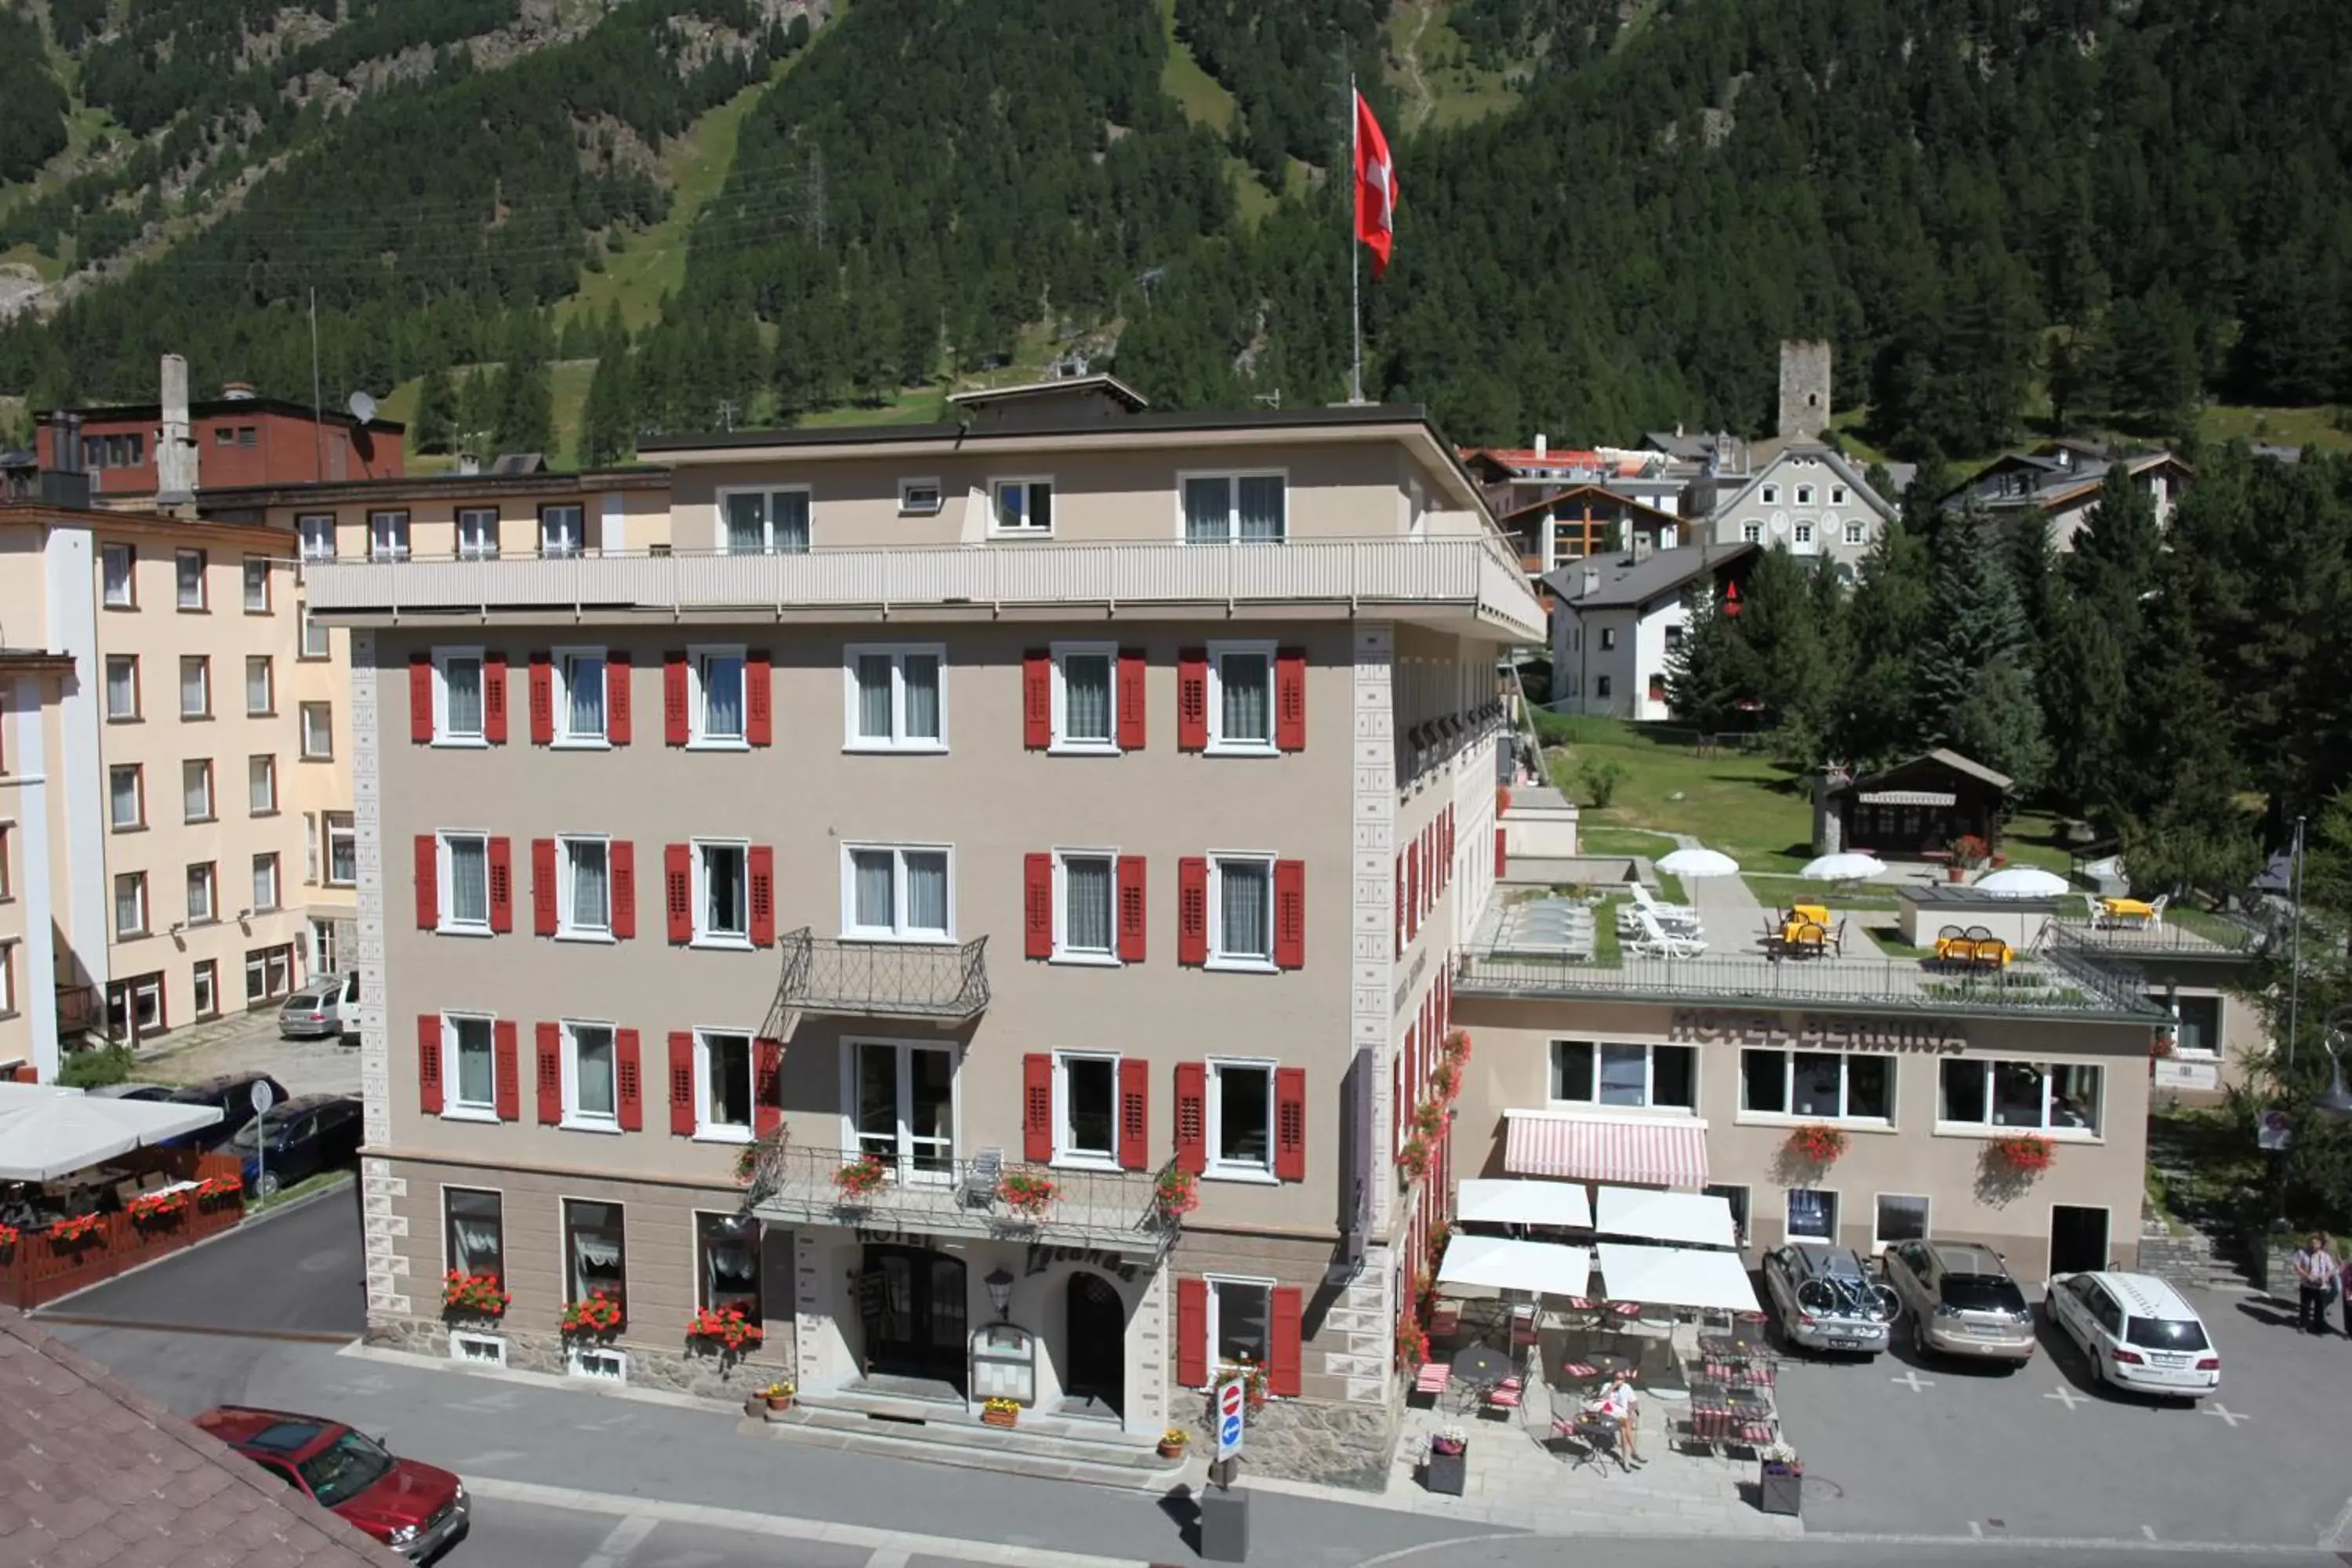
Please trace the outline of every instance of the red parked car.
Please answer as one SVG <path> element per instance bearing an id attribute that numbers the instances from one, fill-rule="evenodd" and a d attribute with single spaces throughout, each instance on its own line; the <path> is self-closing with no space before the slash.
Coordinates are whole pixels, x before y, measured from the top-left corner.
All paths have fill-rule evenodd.
<path id="1" fill-rule="evenodd" d="M 469 1498 L 458 1477 L 444 1469 L 393 1456 L 374 1440 L 346 1425 L 324 1418 L 256 1408 L 222 1406 L 195 1417 L 196 1425 L 373 1538 L 416 1562 L 425 1562 L 464 1537 L 469 1526 Z"/>

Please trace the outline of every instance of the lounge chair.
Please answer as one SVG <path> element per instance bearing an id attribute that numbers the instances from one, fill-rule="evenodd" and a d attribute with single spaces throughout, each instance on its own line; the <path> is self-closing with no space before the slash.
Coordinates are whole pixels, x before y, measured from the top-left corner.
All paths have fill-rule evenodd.
<path id="1" fill-rule="evenodd" d="M 1700 934 L 1700 920 L 1697 910 L 1692 906 L 1669 904 L 1656 899 L 1646 887 L 1638 882 L 1629 886 L 1633 906 L 1652 915 L 1661 926 L 1671 931 L 1694 936 Z"/>
<path id="2" fill-rule="evenodd" d="M 2169 894 L 2160 894 L 2150 902 L 2146 926 L 2150 929 L 2160 928 L 2163 924 L 2163 919 L 2168 901 Z"/>
<path id="3" fill-rule="evenodd" d="M 1641 934 L 1631 941 L 1631 949 L 1641 955 L 1672 959 L 1699 956 L 1706 951 L 1706 943 L 1698 938 L 1668 932 L 1647 910 L 1641 910 L 1636 912 Z"/>

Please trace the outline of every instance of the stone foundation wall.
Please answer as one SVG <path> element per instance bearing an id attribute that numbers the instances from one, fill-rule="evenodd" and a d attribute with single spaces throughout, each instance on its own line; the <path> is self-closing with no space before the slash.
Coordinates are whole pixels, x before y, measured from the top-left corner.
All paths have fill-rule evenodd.
<path id="1" fill-rule="evenodd" d="M 747 1360 L 623 1341 L 614 1346 L 628 1353 L 628 1386 L 666 1390 L 738 1403 L 773 1381 L 790 1380 L 793 1349 L 791 1325 L 770 1325 L 764 1343 Z M 381 1318 L 372 1321 L 364 1337 L 369 1343 L 422 1355 L 449 1359 L 451 1325 L 442 1321 L 410 1318 Z M 497 1335 L 506 1342 L 509 1369 L 564 1375 L 568 1369 L 565 1342 L 561 1335 L 509 1331 L 502 1326 L 479 1327 L 460 1322 L 459 1331 Z"/>
<path id="2" fill-rule="evenodd" d="M 1249 1423 L 1242 1462 L 1243 1477 L 1253 1474 L 1369 1491 L 1380 1491 L 1387 1485 L 1398 1428 L 1398 1410 L 1394 1405 L 1339 1404 L 1289 1400 L 1268 1403 Z M 1192 1431 L 1194 1453 L 1213 1454 L 1214 1439 L 1207 1396 L 1197 1396 L 1190 1419 L 1175 1422 Z"/>

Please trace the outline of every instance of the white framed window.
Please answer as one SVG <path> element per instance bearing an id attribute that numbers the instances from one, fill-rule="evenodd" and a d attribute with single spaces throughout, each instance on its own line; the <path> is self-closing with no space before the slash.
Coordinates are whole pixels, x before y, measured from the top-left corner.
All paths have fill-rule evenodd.
<path id="1" fill-rule="evenodd" d="M 1210 1058 L 1206 1064 L 1208 1176 L 1271 1182 L 1275 1181 L 1275 1062 L 1265 1059 Z"/>
<path id="2" fill-rule="evenodd" d="M 1845 1121 L 1891 1126 L 1894 1117 L 1896 1065 L 1891 1055 L 1748 1049 L 1742 1051 L 1740 1120 L 1786 1117 L 1802 1121 Z"/>
<path id="3" fill-rule="evenodd" d="M 609 841 L 602 836 L 569 836 L 558 837 L 558 937 L 566 939 L 611 940 L 611 904 L 609 889 Z"/>
<path id="4" fill-rule="evenodd" d="M 1866 535 L 1865 525 L 1862 521 L 1848 521 L 1843 526 L 1843 542 L 1850 546 L 1860 546 L 1865 542 Z"/>
<path id="5" fill-rule="evenodd" d="M 1793 1243 L 1814 1245 L 1834 1245 L 1838 1239 L 1839 1195 L 1835 1191 L 1807 1188 L 1787 1191 L 1785 1214 L 1787 1240 Z"/>
<path id="6" fill-rule="evenodd" d="M 299 704 L 301 757 L 305 760 L 331 760 L 333 755 L 331 713 L 331 704 L 325 701 L 307 701 Z"/>
<path id="7" fill-rule="evenodd" d="M 495 560 L 499 554 L 499 517 L 496 508 L 465 508 L 458 510 L 457 516 L 457 555 L 462 560 Z"/>
<path id="8" fill-rule="evenodd" d="M 1831 487 L 1829 502 L 1832 505 L 1845 505 L 1849 497 L 1845 487 L 1838 485 Z"/>
<path id="9" fill-rule="evenodd" d="M 1801 547 L 1811 547 L 1815 542 L 1815 528 L 1811 522 L 1799 522 L 1793 525 L 1793 538 L 1795 545 Z"/>
<path id="10" fill-rule="evenodd" d="M 202 656 L 184 656 L 180 662 L 181 718 L 188 720 L 208 719 L 211 715 L 208 658 Z"/>
<path id="11" fill-rule="evenodd" d="M 1286 536 L 1286 477 L 1280 471 L 1252 473 L 1181 474 L 1179 480 L 1183 540 L 1189 543 L 1281 542 Z"/>
<path id="12" fill-rule="evenodd" d="M 1210 968 L 1272 971 L 1274 964 L 1274 856 L 1264 854 L 1219 854 L 1209 857 Z"/>
<path id="13" fill-rule="evenodd" d="M 278 809 L 277 783 L 274 755 L 253 755 L 248 760 L 248 813 L 252 816 L 274 815 Z"/>
<path id="14" fill-rule="evenodd" d="M 1760 543 L 1763 536 L 1763 527 L 1759 521 L 1747 521 L 1740 524 L 1740 536 L 1743 542 Z"/>
<path id="15" fill-rule="evenodd" d="M 271 608 L 271 562 L 266 557 L 247 556 L 243 561 L 243 607 L 248 614 L 268 614 Z"/>
<path id="16" fill-rule="evenodd" d="M 1117 931 L 1116 852 L 1108 850 L 1055 851 L 1054 900 L 1054 957 L 1058 962 L 1117 965 Z"/>
<path id="17" fill-rule="evenodd" d="M 201 611 L 208 608 L 206 552 L 201 550 L 182 549 L 175 551 L 175 583 L 177 608 L 184 611 Z"/>
<path id="18" fill-rule="evenodd" d="M 273 910 L 279 907 L 279 858 L 275 852 L 253 856 L 251 865 L 251 879 L 252 908 L 257 913 Z"/>
<path id="19" fill-rule="evenodd" d="M 1273 1279 L 1209 1275 L 1207 1280 L 1206 1364 L 1213 1380 L 1223 1369 L 1244 1363 L 1265 1367 L 1271 1358 L 1272 1301 Z"/>
<path id="20" fill-rule="evenodd" d="M 345 888 L 356 886 L 356 833 L 354 814 L 348 812 L 328 812 L 323 815 L 326 842 L 325 884 L 331 887 Z M 331 972 L 332 964 L 321 964 Z"/>
<path id="21" fill-rule="evenodd" d="M 1801 484 L 1796 487 L 1795 495 L 1795 504 L 1801 506 L 1809 506 L 1813 504 L 1813 490 L 1811 485 Z"/>
<path id="22" fill-rule="evenodd" d="M 1778 505 L 1779 493 L 1777 486 L 1767 484 L 1760 489 L 1760 502 L 1765 505 Z"/>
<path id="23" fill-rule="evenodd" d="M 268 656 L 247 656 L 246 662 L 246 691 L 247 710 L 249 717 L 268 717 L 274 712 L 274 670 L 272 659 Z"/>
<path id="24" fill-rule="evenodd" d="M 617 1073 L 614 1027 L 609 1023 L 564 1020 L 560 1023 L 562 1111 L 560 1124 L 566 1129 L 616 1132 L 620 1131 L 617 1116 Z"/>
<path id="25" fill-rule="evenodd" d="M 807 487 L 720 491 L 719 495 L 722 552 L 730 554 L 791 553 L 806 552 L 811 547 L 811 492 Z"/>
<path id="26" fill-rule="evenodd" d="M 856 751 L 946 751 L 946 693 L 944 645 L 933 644 L 904 645 L 853 644 L 845 649 L 845 748 Z"/>
<path id="27" fill-rule="evenodd" d="M 1964 1057 L 1945 1059 L 1940 1065 L 1937 1131 L 2021 1130 L 2096 1136 L 2102 1126 L 2104 1073 L 2100 1066 Z"/>
<path id="28" fill-rule="evenodd" d="M 303 562 L 332 561 L 337 555 L 336 520 L 333 514 L 303 514 L 296 519 L 299 554 Z"/>
<path id="29" fill-rule="evenodd" d="M 206 862 L 187 866 L 185 877 L 186 921 L 191 925 L 209 922 L 216 919 L 215 881 L 215 865 Z"/>
<path id="30" fill-rule="evenodd" d="M 116 934 L 122 936 L 144 935 L 147 931 L 146 881 L 144 873 L 122 873 L 114 878 L 114 915 Z"/>
<path id="31" fill-rule="evenodd" d="M 115 831 L 135 830 L 144 826 L 143 779 L 142 766 L 138 764 L 120 764 L 110 767 L 110 826 Z"/>
<path id="32" fill-rule="evenodd" d="M 740 645 L 695 647 L 689 651 L 690 745 L 723 749 L 741 748 L 747 744 L 745 721 L 745 650 Z"/>
<path id="33" fill-rule="evenodd" d="M 331 919 L 320 920 L 313 919 L 310 923 L 310 956 L 311 967 L 314 973 L 338 973 L 343 968 L 339 962 L 340 947 L 336 935 L 337 922 Z M 355 992 L 351 999 L 356 1000 Z"/>
<path id="34" fill-rule="evenodd" d="M 136 608 L 135 582 L 136 548 L 128 543 L 109 542 L 100 545 L 102 603 L 107 608 Z"/>
<path id="35" fill-rule="evenodd" d="M 1209 752 L 1228 754 L 1273 754 L 1276 751 L 1274 707 L 1276 644 L 1269 642 L 1212 642 L 1208 647 L 1209 689 Z"/>
<path id="36" fill-rule="evenodd" d="M 1877 1194 L 1874 1200 L 1873 1252 L 1881 1252 L 1889 1246 L 1926 1239 L 1929 1233 L 1931 1201 L 1927 1195 Z"/>
<path id="37" fill-rule="evenodd" d="M 371 561 L 405 561 L 410 556 L 410 519 L 407 510 L 375 510 L 370 514 L 369 535 L 369 552 Z"/>
<path id="38" fill-rule="evenodd" d="M 444 1118 L 463 1120 L 497 1121 L 494 1021 L 488 1015 L 443 1014 L 443 1048 Z"/>
<path id="39" fill-rule="evenodd" d="M 1045 477 L 998 479 L 992 483 L 990 529 L 992 534 L 1031 537 L 1050 535 L 1054 525 L 1054 480 Z"/>
<path id="40" fill-rule="evenodd" d="M 749 1034 L 698 1029 L 694 1032 L 696 1084 L 697 1139 L 747 1142 L 753 1136 L 753 1045 Z"/>
<path id="41" fill-rule="evenodd" d="M 1614 651 L 1616 646 L 1616 630 L 1614 626 L 1605 626 L 1598 628 L 1600 652 Z"/>
<path id="42" fill-rule="evenodd" d="M 441 832 L 437 837 L 439 912 L 438 931 L 444 933 L 486 935 L 491 931 L 487 836 L 479 833 Z"/>
<path id="43" fill-rule="evenodd" d="M 944 846 L 845 845 L 843 851 L 843 936 L 873 941 L 945 942 L 952 939 L 954 921 L 950 848 Z"/>
<path id="44" fill-rule="evenodd" d="M 1115 1053 L 1066 1051 L 1054 1054 L 1054 1089 L 1055 1163 L 1109 1170 L 1118 1169 L 1118 1056 Z"/>
<path id="45" fill-rule="evenodd" d="M 285 943 L 247 951 L 245 964 L 245 1000 L 248 1005 L 281 997 L 292 989 L 292 944 Z"/>
<path id="46" fill-rule="evenodd" d="M 107 716 L 110 721 L 131 721 L 140 718 L 139 661 L 136 656 L 109 655 L 106 660 L 106 687 Z"/>
<path id="47" fill-rule="evenodd" d="M 899 511 L 907 515 L 932 515 L 942 510 L 942 492 L 940 480 L 935 478 L 902 479 L 899 482 Z"/>
<path id="48" fill-rule="evenodd" d="M 301 612 L 301 639 L 300 657 L 307 659 L 331 658 L 332 650 L 331 628 L 314 617 L 306 605 Z"/>
<path id="49" fill-rule="evenodd" d="M 749 845 L 740 841 L 696 840 L 693 844 L 694 895 L 694 944 L 741 948 L 750 946 L 748 866 Z"/>
<path id="50" fill-rule="evenodd" d="M 216 1016 L 220 1012 L 216 960 L 205 960 L 194 964 L 192 974 L 192 990 L 194 1016 L 200 1019 Z"/>
<path id="51" fill-rule="evenodd" d="M 1054 643 L 1051 649 L 1053 679 L 1051 752 L 1114 754 L 1118 753 L 1117 703 L 1118 647 L 1114 643 Z"/>
<path id="52" fill-rule="evenodd" d="M 852 1089 L 845 1116 L 843 1146 L 884 1160 L 901 1182 L 939 1183 L 953 1180 L 959 1121 L 959 1048 L 951 1045 L 929 1045 L 882 1040 L 845 1041 L 843 1078 Z"/>
<path id="53" fill-rule="evenodd" d="M 606 745 L 607 666 L 604 647 L 572 647 L 553 649 L 551 659 L 554 680 L 555 731 L 554 743 L 560 746 L 598 748 Z"/>
<path id="54" fill-rule="evenodd" d="M 207 822 L 215 817 L 212 762 L 208 759 L 183 761 L 184 821 L 191 824 Z"/>
<path id="55" fill-rule="evenodd" d="M 18 1011 L 15 992 L 14 970 L 17 941 L 10 940 L 0 942 L 0 1016 L 13 1016 Z"/>
<path id="56" fill-rule="evenodd" d="M 1557 1039 L 1550 1041 L 1550 1100 L 1559 1103 L 1695 1111 L 1696 1108 L 1696 1048 L 1687 1046 Z"/>
<path id="57" fill-rule="evenodd" d="M 572 558 L 584 552 L 583 508 L 575 502 L 542 506 L 539 510 L 539 551 L 543 558 Z"/>
<path id="58" fill-rule="evenodd" d="M 479 647 L 436 647 L 432 652 L 435 745 L 479 746 L 487 744 L 484 718 L 484 653 Z"/>

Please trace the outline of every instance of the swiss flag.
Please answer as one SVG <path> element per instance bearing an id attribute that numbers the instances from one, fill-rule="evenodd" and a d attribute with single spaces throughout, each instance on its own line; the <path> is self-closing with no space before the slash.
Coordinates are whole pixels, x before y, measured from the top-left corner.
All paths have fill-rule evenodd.
<path id="1" fill-rule="evenodd" d="M 1356 237 L 1373 253 L 1373 278 L 1378 281 L 1390 261 L 1393 244 L 1393 217 L 1397 189 L 1391 156 L 1385 138 L 1364 98 L 1359 92 L 1355 99 L 1356 129 L 1354 159 Z"/>

